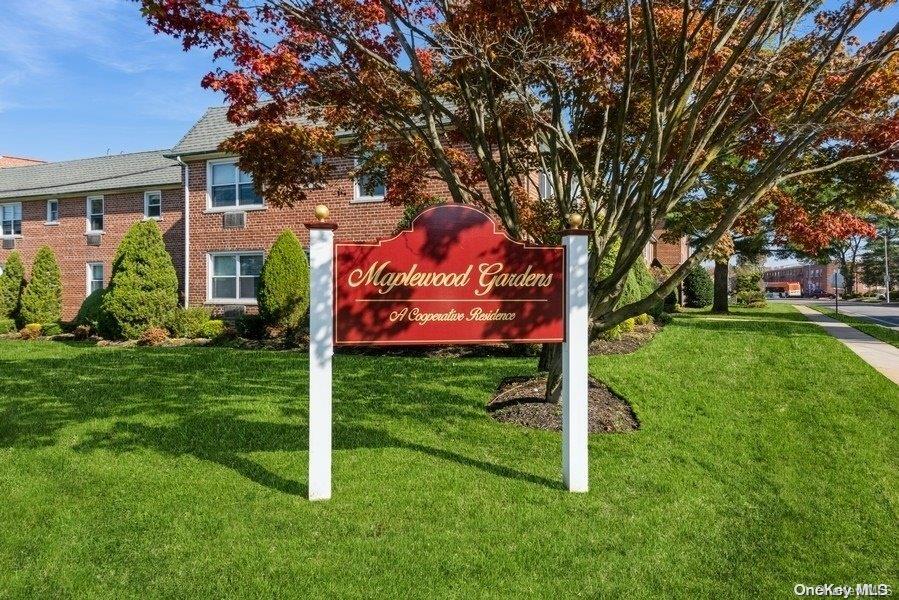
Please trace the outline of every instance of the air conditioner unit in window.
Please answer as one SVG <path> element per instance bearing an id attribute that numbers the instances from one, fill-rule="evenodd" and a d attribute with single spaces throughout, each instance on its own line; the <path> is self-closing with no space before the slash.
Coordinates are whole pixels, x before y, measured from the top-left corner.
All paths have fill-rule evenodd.
<path id="1" fill-rule="evenodd" d="M 16 248 L 16 242 L 15 238 L 3 238 L 2 243 L 2 248 L 5 250 L 12 250 Z"/>
<path id="2" fill-rule="evenodd" d="M 223 228 L 228 229 L 242 229 L 246 227 L 246 212 L 227 212 L 223 214 Z"/>
<path id="3" fill-rule="evenodd" d="M 90 233 L 86 235 L 87 245 L 92 246 L 100 246 L 102 241 L 102 234 L 98 233 Z"/>

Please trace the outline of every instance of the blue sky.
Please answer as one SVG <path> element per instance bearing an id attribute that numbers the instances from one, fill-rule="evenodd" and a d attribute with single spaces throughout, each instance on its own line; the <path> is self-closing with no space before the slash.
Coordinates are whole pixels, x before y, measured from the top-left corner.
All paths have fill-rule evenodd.
<path id="1" fill-rule="evenodd" d="M 3 0 L 0 12 L 0 154 L 57 160 L 172 147 L 208 106 L 222 104 L 220 95 L 201 89 L 199 81 L 212 65 L 209 54 L 200 50 L 182 53 L 179 42 L 167 36 L 155 35 L 141 17 L 138 4 L 130 0 Z M 894 6 L 867 23 L 861 34 L 866 40 L 899 20 L 899 6 Z"/>
<path id="2" fill-rule="evenodd" d="M 222 103 L 221 95 L 203 90 L 198 82 L 211 66 L 211 57 L 202 51 L 183 52 L 177 39 L 153 33 L 140 16 L 139 4 L 130 0 L 5 0 L 0 15 L 0 154 L 57 160 L 172 147 L 207 107 Z"/>

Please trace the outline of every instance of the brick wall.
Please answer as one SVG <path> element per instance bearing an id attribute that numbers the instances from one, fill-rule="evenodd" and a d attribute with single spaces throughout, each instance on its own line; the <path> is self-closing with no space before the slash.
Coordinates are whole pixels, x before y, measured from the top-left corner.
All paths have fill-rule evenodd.
<path id="1" fill-rule="evenodd" d="M 74 317 L 86 296 L 87 284 L 87 263 L 100 262 L 104 264 L 104 284 L 108 285 L 115 251 L 122 238 L 132 224 L 144 218 L 144 190 L 139 191 L 103 194 L 105 201 L 104 232 L 100 246 L 88 246 L 86 238 L 86 196 L 59 198 L 59 223 L 54 225 L 46 224 L 46 199 L 22 201 L 22 235 L 16 241 L 16 248 L 22 257 L 28 277 L 37 249 L 46 244 L 53 250 L 60 265 L 63 291 L 63 319 L 68 320 Z M 172 254 L 176 269 L 181 279 L 184 252 L 183 217 L 183 191 L 179 188 L 162 190 L 162 218 L 159 223 L 167 247 Z M 12 250 L 0 250 L 0 263 L 4 263 Z"/>
<path id="2" fill-rule="evenodd" d="M 207 305 L 217 309 L 228 305 L 207 303 L 208 257 L 211 252 L 268 251 L 281 231 L 288 228 L 294 231 L 304 245 L 308 245 L 308 232 L 303 224 L 312 220 L 315 204 L 326 204 L 331 210 L 330 220 L 338 224 L 337 241 L 368 241 L 392 235 L 403 213 L 402 208 L 383 202 L 354 202 L 354 184 L 350 174 L 352 159 L 335 159 L 332 165 L 333 180 L 324 188 L 310 191 L 307 199 L 292 208 L 281 209 L 270 207 L 246 210 L 246 227 L 242 229 L 224 229 L 222 212 L 210 210 L 207 205 L 207 160 L 194 161 L 189 164 L 190 245 L 190 305 L 195 306 Z M 111 262 L 118 244 L 129 227 L 144 216 L 144 190 L 105 194 L 105 230 L 100 247 L 88 246 L 85 238 L 86 196 L 59 198 L 59 224 L 46 225 L 46 200 L 23 200 L 22 236 L 15 241 L 28 271 L 38 248 L 48 244 L 57 255 L 63 273 L 63 319 L 73 318 L 87 293 L 87 263 L 104 262 L 105 285 L 111 273 Z M 179 187 L 163 190 L 163 216 L 159 223 L 182 285 L 184 254 L 183 190 Z M 662 264 L 674 267 L 687 257 L 685 242 L 670 244 L 659 240 L 654 247 L 655 256 Z M 442 182 L 432 181 L 428 195 L 449 199 L 448 191 Z M 4 262 L 11 251 L 0 249 L 0 263 Z"/>
<path id="3" fill-rule="evenodd" d="M 352 159 L 339 159 L 332 162 L 332 182 L 322 189 L 311 190 L 306 201 L 299 203 L 292 208 L 281 209 L 269 207 L 259 210 L 248 210 L 245 229 L 223 229 L 223 213 L 207 210 L 207 161 L 189 162 L 190 216 L 190 303 L 196 307 L 207 303 L 207 257 L 209 253 L 227 251 L 268 251 L 279 233 L 285 229 L 292 229 L 304 246 L 308 246 L 308 232 L 303 224 L 314 220 L 314 207 L 318 204 L 327 204 L 331 213 L 330 220 L 338 224 L 337 241 L 368 241 L 391 234 L 402 216 L 403 209 L 384 202 L 354 202 L 354 184 L 349 172 L 352 167 Z M 445 197 L 449 196 L 435 185 L 431 193 Z"/>
<path id="4" fill-rule="evenodd" d="M 656 240 L 653 251 L 654 257 L 663 267 L 675 268 L 686 260 L 689 255 L 689 250 L 686 238 L 681 238 L 677 243 L 670 243 L 662 239 L 662 235 L 666 232 L 662 229 L 657 229 L 654 233 Z"/>

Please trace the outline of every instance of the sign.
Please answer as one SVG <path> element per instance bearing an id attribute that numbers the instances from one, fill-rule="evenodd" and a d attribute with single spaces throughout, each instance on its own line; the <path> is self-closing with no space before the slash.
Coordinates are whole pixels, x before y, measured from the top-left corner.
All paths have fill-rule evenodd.
<path id="1" fill-rule="evenodd" d="M 565 251 L 563 247 L 529 246 L 513 240 L 503 233 L 486 213 L 472 207 L 460 205 L 443 205 L 426 210 L 416 217 L 409 229 L 392 238 L 373 243 L 336 243 L 335 248 L 335 283 L 334 328 L 336 345 L 375 344 L 469 344 L 503 342 L 564 342 L 565 310 Z"/>

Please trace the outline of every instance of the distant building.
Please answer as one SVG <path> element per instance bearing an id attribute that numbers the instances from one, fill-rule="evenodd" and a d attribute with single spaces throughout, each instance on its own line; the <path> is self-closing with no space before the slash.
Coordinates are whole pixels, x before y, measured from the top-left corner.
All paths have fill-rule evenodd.
<path id="1" fill-rule="evenodd" d="M 44 161 L 34 159 L 12 156 L 0 155 L 0 168 L 24 166 L 39 164 L 44 163 Z"/>
<path id="2" fill-rule="evenodd" d="M 772 282 L 795 282 L 800 284 L 803 296 L 812 296 L 818 294 L 834 294 L 834 274 L 840 270 L 835 262 L 826 265 L 814 264 L 799 264 L 766 268 L 763 274 L 763 280 L 767 283 Z M 856 275 L 856 292 L 861 293 L 867 291 L 867 287 L 859 281 L 860 274 Z"/>

